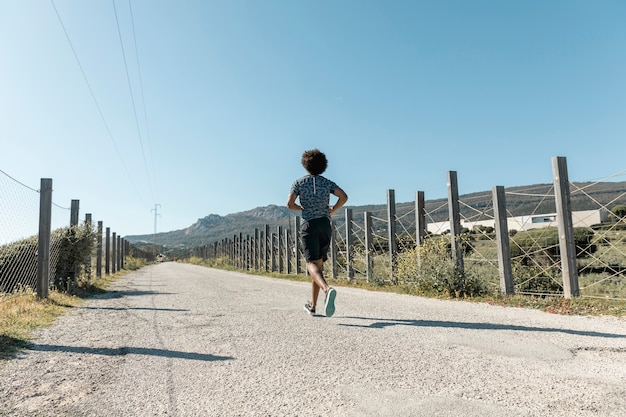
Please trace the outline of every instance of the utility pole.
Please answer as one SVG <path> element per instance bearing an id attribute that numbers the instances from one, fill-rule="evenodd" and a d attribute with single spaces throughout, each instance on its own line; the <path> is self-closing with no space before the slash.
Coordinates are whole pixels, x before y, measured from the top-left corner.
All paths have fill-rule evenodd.
<path id="1" fill-rule="evenodd" d="M 154 234 L 158 233 L 157 232 L 157 216 L 161 216 L 160 215 L 158 212 L 158 207 L 162 206 L 159 204 L 155 204 L 155 208 L 150 211 L 153 211 L 154 213 Z"/>

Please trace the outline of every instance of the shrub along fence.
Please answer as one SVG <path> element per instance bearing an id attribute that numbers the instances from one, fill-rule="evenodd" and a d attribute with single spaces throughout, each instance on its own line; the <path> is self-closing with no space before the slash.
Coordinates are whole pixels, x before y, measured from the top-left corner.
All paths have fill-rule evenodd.
<path id="1" fill-rule="evenodd" d="M 626 269 L 626 244 L 618 232 L 626 223 L 624 218 L 616 217 L 610 222 L 603 222 L 603 216 L 609 209 L 602 205 L 586 212 L 572 212 L 570 200 L 572 196 L 565 157 L 553 157 L 552 162 L 553 184 L 549 190 L 508 193 L 501 185 L 492 188 L 492 204 L 473 207 L 472 201 L 459 199 L 456 171 L 447 172 L 448 200 L 427 210 L 423 191 L 416 192 L 414 207 L 396 206 L 394 190 L 387 190 L 386 212 L 363 212 L 362 220 L 354 219 L 353 208 L 345 208 L 343 217 L 332 221 L 333 231 L 329 261 L 332 278 L 358 279 L 376 283 L 412 285 L 421 290 L 445 291 L 454 297 L 491 292 L 549 295 L 626 298 L 623 273 Z M 247 234 L 243 233 L 194 249 L 192 255 L 206 260 L 211 264 L 246 270 L 297 274 L 306 273 L 299 236 L 300 218 L 296 216 L 293 226 L 288 228 L 266 226 Z M 514 217 L 507 208 L 507 197 L 516 202 L 521 199 L 537 201 L 533 215 Z M 593 196 L 593 183 L 585 190 L 579 188 L 575 191 L 587 195 L 592 202 L 597 201 Z M 604 252 L 597 252 L 598 241 L 606 245 Z M 536 215 L 537 210 L 553 209 L 549 214 Z M 624 202 L 623 193 L 611 203 Z M 583 295 L 579 275 L 584 275 Z M 446 221 L 434 221 L 446 213 Z"/>
<path id="2" fill-rule="evenodd" d="M 105 275 L 115 274 L 119 270 L 125 268 L 125 263 L 128 256 L 150 260 L 151 255 L 139 250 L 109 228 L 103 229 L 103 221 L 98 221 L 96 229 L 92 224 L 92 214 L 87 214 L 83 223 L 79 225 L 79 200 L 71 200 L 69 226 L 52 230 L 52 179 L 42 178 L 40 190 L 33 190 L 14 180 L 0 171 L 3 188 L 2 222 L 7 235 L 1 236 L 2 240 L 0 247 L 0 293 L 10 293 L 27 288 L 35 289 L 39 298 L 46 298 L 51 287 L 66 291 L 76 285 L 79 278 L 101 278 L 103 270 Z M 32 215 L 33 200 L 31 190 L 39 194 L 39 234 L 26 238 L 17 239 L 11 235 L 11 225 L 20 230 L 13 233 L 17 235 L 22 234 L 32 226 L 33 219 L 23 216 L 25 212 Z M 7 198 L 10 193 L 13 197 Z"/>

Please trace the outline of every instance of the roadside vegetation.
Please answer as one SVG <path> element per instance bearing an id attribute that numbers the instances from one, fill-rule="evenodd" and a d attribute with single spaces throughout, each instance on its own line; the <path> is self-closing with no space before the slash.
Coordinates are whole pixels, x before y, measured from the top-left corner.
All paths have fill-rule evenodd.
<path id="1" fill-rule="evenodd" d="M 466 291 L 460 297 L 447 291 L 441 292 L 434 289 L 429 291 L 418 285 L 403 283 L 396 284 L 375 282 L 367 282 L 363 280 L 352 280 L 327 278 L 327 282 L 332 286 L 360 288 L 372 291 L 382 291 L 441 299 L 485 303 L 498 306 L 534 309 L 554 314 L 592 316 L 599 316 L 603 315 L 621 317 L 626 317 L 626 301 L 604 298 L 587 298 L 583 297 L 569 298 L 557 296 L 513 295 L 503 295 L 492 292 L 484 292 L 467 295 Z M 310 279 L 303 274 L 296 275 L 292 274 L 266 273 L 257 271 L 249 271 L 250 274 L 260 275 L 309 283 Z M 239 269 L 228 266 L 223 262 L 211 262 L 197 258 L 190 258 L 188 262 L 198 265 L 234 271 Z M 457 283 L 465 279 L 454 275 L 448 282 Z M 476 288 L 474 279 L 469 279 L 472 289 Z"/>
<path id="2" fill-rule="evenodd" d="M 394 271 L 394 282 L 388 279 L 389 262 L 384 255 L 375 260 L 373 276 L 368 282 L 363 275 L 356 274 L 355 279 L 340 278 L 327 280 L 331 285 L 361 288 L 373 291 L 385 291 L 433 298 L 485 303 L 499 306 L 535 309 L 555 314 L 572 315 L 605 315 L 626 317 L 626 283 L 620 278 L 603 281 L 598 279 L 599 284 L 590 287 L 581 297 L 565 298 L 557 293 L 561 289 L 559 285 L 558 263 L 554 262 L 556 254 L 536 247 L 538 239 L 535 235 L 536 231 L 517 233 L 515 249 L 521 253 L 514 252 L 515 295 L 504 295 L 500 292 L 498 269 L 478 267 L 472 263 L 472 256 L 476 257 L 476 250 L 482 251 L 481 258 L 496 256 L 495 243 L 488 240 L 472 242 L 466 246 L 466 267 L 460 271 L 451 258 L 449 236 L 436 236 L 426 239 L 420 249 L 406 248 L 398 254 Z M 579 264 L 589 271 L 594 259 L 598 259 L 603 247 L 595 244 L 590 234 L 581 229 L 577 233 L 577 243 L 589 252 L 594 248 L 594 257 L 580 258 Z M 205 259 L 193 256 L 188 262 L 199 265 L 229 270 L 239 270 L 231 265 L 229 258 Z M 299 281 L 310 281 L 304 274 L 286 274 L 253 270 L 249 273 Z M 555 231 L 543 230 L 545 241 L 541 246 L 545 248 L 554 248 L 554 240 L 558 238 Z M 578 275 L 582 286 L 594 276 L 586 273 Z M 360 263 L 364 257 L 356 255 L 355 267 L 357 271 L 366 269 Z M 620 235 L 618 250 L 626 254 L 626 244 Z M 465 236 L 469 241 L 475 237 Z M 493 253 L 485 255 L 489 250 Z M 541 264 L 541 268 L 533 267 Z"/>

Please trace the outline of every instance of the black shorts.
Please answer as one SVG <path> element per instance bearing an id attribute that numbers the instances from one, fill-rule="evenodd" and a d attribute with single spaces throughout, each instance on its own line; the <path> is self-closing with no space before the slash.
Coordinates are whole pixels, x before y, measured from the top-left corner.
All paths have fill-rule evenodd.
<path id="1" fill-rule="evenodd" d="M 327 259 L 327 255 L 331 240 L 331 224 L 329 219 L 325 217 L 312 219 L 302 223 L 301 232 L 301 238 L 304 251 L 305 260 L 308 262 L 315 261 L 321 259 L 324 261 Z"/>

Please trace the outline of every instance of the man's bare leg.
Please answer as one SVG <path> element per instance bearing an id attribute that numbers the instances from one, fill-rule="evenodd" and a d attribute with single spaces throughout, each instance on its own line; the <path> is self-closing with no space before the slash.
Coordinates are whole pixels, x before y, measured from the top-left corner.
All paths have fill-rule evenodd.
<path id="1" fill-rule="evenodd" d="M 320 288 L 325 292 L 328 292 L 329 287 L 324 278 L 323 273 L 323 259 L 307 262 L 307 270 L 312 279 L 312 293 L 311 306 L 314 307 L 317 305 L 317 301 Z"/>

